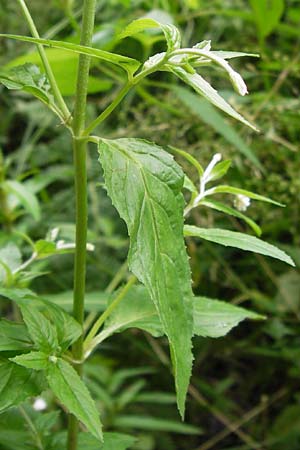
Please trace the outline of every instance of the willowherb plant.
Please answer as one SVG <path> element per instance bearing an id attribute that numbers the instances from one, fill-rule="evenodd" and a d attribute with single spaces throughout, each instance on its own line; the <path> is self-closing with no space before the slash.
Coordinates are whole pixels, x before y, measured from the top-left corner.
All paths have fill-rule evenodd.
<path id="1" fill-rule="evenodd" d="M 192 368 L 192 339 L 194 335 L 221 337 L 244 318 L 260 319 L 258 314 L 215 300 L 193 296 L 190 270 L 183 236 L 194 236 L 221 244 L 268 255 L 293 265 L 292 260 L 282 251 L 253 236 L 222 229 L 206 229 L 184 224 L 184 219 L 194 207 L 208 207 L 234 216 L 245 221 L 259 237 L 261 231 L 257 224 L 243 214 L 251 199 L 277 203 L 267 198 L 235 187 L 224 185 L 206 186 L 225 175 L 231 163 L 223 160 L 220 154 L 214 155 L 205 170 L 197 160 L 185 151 L 172 146 L 167 151 L 155 144 L 141 139 L 126 138 L 111 140 L 93 135 L 95 130 L 113 111 L 129 91 L 148 76 L 158 71 L 165 71 L 173 74 L 222 111 L 254 129 L 253 125 L 231 107 L 200 74 L 203 65 L 217 66 L 224 70 L 236 91 L 243 96 L 247 93 L 247 87 L 241 76 L 231 67 L 228 60 L 249 54 L 237 52 L 213 51 L 209 41 L 203 41 L 190 48 L 182 48 L 180 32 L 173 24 L 163 24 L 149 17 L 135 20 L 116 38 L 121 40 L 150 28 L 157 28 L 165 35 L 166 51 L 152 56 L 142 64 L 135 59 L 91 47 L 95 12 L 95 0 L 84 0 L 80 44 L 40 38 L 24 0 L 17 0 L 28 23 L 32 36 L 4 35 L 0 36 L 36 44 L 45 72 L 30 63 L 0 72 L 0 81 L 9 89 L 19 89 L 36 97 L 55 113 L 72 137 L 74 157 L 76 209 L 76 243 L 67 244 L 59 238 L 59 230 L 55 229 L 45 238 L 34 243 L 31 257 L 25 262 L 21 261 L 13 267 L 6 263 L 5 254 L 10 252 L 9 247 L 3 250 L 1 256 L 1 296 L 15 302 L 20 309 L 24 325 L 6 321 L 0 323 L 2 342 L 0 349 L 3 353 L 0 368 L 0 411 L 5 411 L 32 396 L 37 396 L 48 386 L 69 415 L 68 440 L 62 445 L 71 450 L 84 447 L 87 433 L 79 432 L 78 421 L 82 422 L 88 432 L 96 438 L 93 448 L 100 448 L 98 440 L 110 443 L 114 438 L 115 450 L 127 449 L 132 443 L 132 438 L 119 434 L 103 433 L 99 413 L 89 392 L 81 378 L 84 362 L 99 345 L 114 334 L 132 327 L 143 329 L 156 337 L 166 335 L 169 341 L 179 412 L 184 417 L 185 401 Z M 87 219 L 88 215 L 86 161 L 87 146 L 89 142 L 97 145 L 107 191 L 120 216 L 126 223 L 130 239 L 128 262 L 132 275 L 124 287 L 115 294 L 100 317 L 89 316 L 86 323 L 84 315 L 86 252 L 94 249 L 87 241 Z M 75 250 L 73 316 L 69 315 L 57 305 L 22 287 L 26 282 L 26 270 L 35 262 L 53 255 L 71 251 Z M 91 57 L 120 67 L 126 74 L 126 81 L 110 105 L 91 123 L 86 124 L 87 86 Z M 74 111 L 72 114 L 59 89 L 43 47 L 62 49 L 79 55 Z M 1 205 L 10 208 L 5 202 L 8 195 L 17 199 L 15 207 L 25 198 L 23 183 L 7 179 L 1 171 Z M 170 153 L 181 154 L 196 168 L 199 176 L 198 187 L 183 172 Z M 38 220 L 39 214 L 35 196 L 28 192 L 22 206 Z M 210 198 L 219 193 L 227 193 L 236 196 L 236 209 Z M 185 206 L 183 188 L 190 192 L 190 199 Z M 9 358 L 5 357 L 7 349 L 11 352 Z M 42 408 L 42 403 L 38 401 L 36 408 Z M 138 281 L 144 286 L 133 286 Z"/>

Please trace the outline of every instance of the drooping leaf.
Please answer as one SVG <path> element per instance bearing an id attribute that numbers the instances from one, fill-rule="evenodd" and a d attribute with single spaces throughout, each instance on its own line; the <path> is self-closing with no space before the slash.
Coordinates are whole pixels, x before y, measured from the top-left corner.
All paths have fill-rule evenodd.
<path id="1" fill-rule="evenodd" d="M 62 404 L 66 406 L 68 410 L 78 418 L 87 428 L 90 433 L 101 441 L 103 440 L 102 429 L 98 411 L 97 411 L 96 406 L 87 388 L 73 367 L 67 362 L 62 359 L 58 358 L 56 362 L 49 364 L 47 372 L 47 378 L 49 385 L 53 392 Z"/>
<path id="2" fill-rule="evenodd" d="M 197 73 L 190 73 L 185 70 L 181 67 L 173 65 L 168 65 L 169 70 L 179 77 L 182 81 L 190 86 L 199 94 L 215 106 L 223 111 L 232 117 L 253 129 L 257 131 L 256 127 L 246 120 L 243 116 L 233 109 L 233 108 L 224 98 L 220 96 L 216 90 L 201 76 Z"/>
<path id="3" fill-rule="evenodd" d="M 29 350 L 33 344 L 31 340 L 26 327 L 22 324 L 6 320 L 7 319 L 0 319 L 0 351 L 20 351 Z"/>
<path id="4" fill-rule="evenodd" d="M 154 144 L 139 139 L 119 139 L 117 140 L 101 140 L 99 146 L 100 160 L 104 170 L 105 182 L 109 194 L 120 215 L 126 222 L 130 238 L 130 249 L 128 257 L 130 269 L 147 288 L 156 307 L 165 331 L 169 340 L 174 371 L 179 410 L 183 416 L 185 399 L 191 371 L 192 361 L 191 343 L 192 331 L 192 296 L 190 274 L 183 237 L 183 199 L 181 191 L 184 177 L 182 171 L 169 154 Z"/>
<path id="5" fill-rule="evenodd" d="M 174 93 L 179 99 L 193 114 L 201 119 L 205 123 L 213 128 L 217 133 L 221 135 L 231 144 L 255 165 L 262 170 L 262 166 L 254 152 L 246 143 L 231 124 L 206 100 L 198 96 L 184 87 L 174 85 L 170 87 Z"/>
<path id="6" fill-rule="evenodd" d="M 25 92 L 29 93 L 34 96 L 47 105 L 53 104 L 53 97 L 50 91 L 50 86 L 47 79 L 45 74 L 40 71 L 39 67 L 33 64 L 26 63 L 22 65 L 11 68 L 0 72 L 0 82 L 9 89 L 14 90 L 21 90 Z"/>
<path id="7" fill-rule="evenodd" d="M 12 358 L 9 360 L 21 366 L 25 367 L 29 369 L 40 370 L 46 370 L 48 366 L 49 363 L 47 354 L 39 351 L 32 351 L 32 352 L 20 355 L 18 355 Z"/>
<path id="8" fill-rule="evenodd" d="M 15 196 L 17 200 L 16 205 L 17 206 L 20 204 L 25 209 L 32 215 L 35 220 L 39 220 L 41 215 L 39 202 L 34 194 L 26 187 L 24 183 L 19 182 L 15 180 L 6 180 L 2 185 L 6 192 Z"/>
<path id="9" fill-rule="evenodd" d="M 42 313 L 45 319 L 49 320 L 56 331 L 58 343 L 62 350 L 66 350 L 82 333 L 82 329 L 76 320 L 57 305 L 45 299 L 39 297 L 31 291 L 27 289 L 6 289 L 0 287 L 0 295 L 16 302 L 21 307 L 34 309 L 40 313 Z"/>
<path id="10" fill-rule="evenodd" d="M 292 260 L 285 252 L 266 242 L 253 236 L 228 230 L 213 228 L 208 229 L 187 225 L 184 228 L 185 236 L 193 236 L 226 246 L 232 247 L 269 256 L 282 261 L 292 266 L 296 266 Z"/>
<path id="11" fill-rule="evenodd" d="M 137 70 L 140 65 L 140 62 L 134 59 L 124 56 L 102 50 L 96 48 L 75 44 L 70 42 L 51 40 L 30 37 L 18 35 L 8 34 L 0 34 L 0 37 L 38 44 L 54 48 L 58 48 L 75 53 L 82 54 L 97 58 L 105 61 L 119 66 L 125 70 L 131 75 Z"/>
<path id="12" fill-rule="evenodd" d="M 251 219 L 237 210 L 227 205 L 220 202 L 205 199 L 203 200 L 202 200 L 200 204 L 202 205 L 224 213 L 238 218 L 245 221 L 253 230 L 256 234 L 258 236 L 260 236 L 262 231 L 260 227 Z"/>
<path id="13" fill-rule="evenodd" d="M 41 377 L 34 371 L 30 369 L 27 369 L 11 362 L 7 361 L 3 362 L 0 362 L 0 414 L 11 407 L 16 406 L 24 401 L 29 397 L 38 395 L 42 391 L 41 382 Z"/>
<path id="14" fill-rule="evenodd" d="M 194 334 L 203 337 L 211 337 L 215 338 L 225 336 L 232 328 L 236 326 L 242 321 L 246 319 L 260 320 L 264 319 L 264 316 L 258 314 L 243 308 L 218 300 L 211 299 L 204 297 L 196 297 L 194 300 Z"/>

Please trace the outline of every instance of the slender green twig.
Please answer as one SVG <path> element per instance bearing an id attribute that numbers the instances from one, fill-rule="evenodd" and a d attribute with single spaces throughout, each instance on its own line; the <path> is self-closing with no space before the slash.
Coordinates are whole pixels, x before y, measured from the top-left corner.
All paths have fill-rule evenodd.
<path id="1" fill-rule="evenodd" d="M 99 330 L 106 320 L 119 304 L 131 287 L 137 280 L 135 276 L 132 275 L 126 284 L 116 297 L 112 302 L 100 316 L 91 329 L 84 342 L 84 349 L 85 355 L 89 355 L 94 348 L 99 343 L 96 335 Z"/>
<path id="2" fill-rule="evenodd" d="M 84 131 L 84 135 L 87 136 L 100 124 L 110 115 L 119 104 L 128 92 L 132 86 L 132 82 L 127 82 L 119 92 L 116 97 L 110 105 L 93 121 L 91 123 Z"/>
<path id="3" fill-rule="evenodd" d="M 58 106 L 59 107 L 66 122 L 70 120 L 71 115 L 69 110 L 65 102 L 59 89 L 55 78 L 47 57 L 45 50 L 43 46 L 37 43 L 37 48 L 39 53 L 46 73 L 51 87 L 53 92 L 53 94 Z M 30 13 L 24 0 L 18 0 L 20 6 L 22 10 L 24 16 L 28 24 L 31 33 L 34 38 L 40 38 L 40 37 L 33 20 Z"/>
<path id="4" fill-rule="evenodd" d="M 73 140 L 75 179 L 76 211 L 76 244 L 74 268 L 74 283 L 73 314 L 75 319 L 82 325 L 84 320 L 84 308 L 86 265 L 87 222 L 87 177 L 86 160 L 87 140 L 81 136 L 85 126 L 88 83 L 91 56 L 84 55 L 80 55 L 79 60 L 77 76 L 77 83 L 74 113 L 74 119 L 72 125 L 74 135 Z M 94 23 L 96 0 L 84 0 L 80 45 L 91 46 Z M 67 446 L 68 450 L 76 450 L 78 439 L 78 421 L 72 414 L 69 418 L 68 437 Z M 83 337 L 81 337 L 73 344 L 73 356 L 75 360 L 82 360 L 83 346 Z M 82 373 L 82 365 L 80 364 L 74 366 L 80 376 Z"/>

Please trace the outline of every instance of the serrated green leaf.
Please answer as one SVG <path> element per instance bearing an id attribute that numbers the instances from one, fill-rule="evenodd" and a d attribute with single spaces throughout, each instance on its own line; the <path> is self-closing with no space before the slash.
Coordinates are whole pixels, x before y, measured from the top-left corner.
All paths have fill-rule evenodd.
<path id="1" fill-rule="evenodd" d="M 77 373 L 71 365 L 58 357 L 56 363 L 49 364 L 47 372 L 47 379 L 50 387 L 55 395 L 63 405 L 85 425 L 90 433 L 101 441 L 103 440 L 102 429 L 98 411 L 97 411 L 96 406 L 87 388 Z"/>
<path id="2" fill-rule="evenodd" d="M 261 315 L 240 307 L 219 300 L 211 299 L 204 297 L 196 297 L 194 300 L 194 334 L 199 336 L 216 338 L 224 336 L 234 327 L 238 325 L 242 321 L 246 319 L 259 320 L 263 320 L 265 317 Z"/>
<path id="3" fill-rule="evenodd" d="M 56 329 L 51 323 L 38 309 L 29 304 L 22 303 L 24 304 L 19 304 L 22 313 L 23 319 L 27 327 L 29 333 L 32 339 L 39 349 L 49 354 L 56 351 L 58 347 L 58 339 Z"/>
<path id="4" fill-rule="evenodd" d="M 0 37 L 17 40 L 25 42 L 33 43 L 55 48 L 59 48 L 64 50 L 97 58 L 105 61 L 119 66 L 125 70 L 131 75 L 139 68 L 140 62 L 134 59 L 120 55 L 95 48 L 76 44 L 69 42 L 60 41 L 43 39 L 11 34 L 0 34 Z"/>
<path id="5" fill-rule="evenodd" d="M 20 366 L 9 361 L 0 363 L 0 414 L 6 410 L 23 402 L 29 397 L 38 395 L 42 389 L 40 382 L 41 382 L 41 377 L 34 371 Z"/>
<path id="6" fill-rule="evenodd" d="M 257 235 L 258 236 L 260 236 L 262 232 L 261 228 L 251 219 L 239 211 L 220 202 L 205 199 L 201 201 L 200 205 L 206 206 L 213 209 L 224 213 L 238 218 L 245 221 L 253 230 Z"/>
<path id="7" fill-rule="evenodd" d="M 27 63 L 22 65 L 5 70 L 0 72 L 0 82 L 9 89 L 14 90 L 21 90 L 31 94 L 47 105 L 54 104 L 53 96 L 50 91 L 50 86 L 47 79 L 45 74 L 41 72 L 38 66 L 31 64 Z"/>
<path id="8" fill-rule="evenodd" d="M 245 234 L 228 230 L 213 228 L 208 229 L 187 225 L 184 228 L 185 236 L 193 236 L 226 246 L 232 247 L 269 256 L 282 261 L 292 266 L 296 266 L 293 261 L 285 252 L 270 244 L 255 237 Z"/>
<path id="9" fill-rule="evenodd" d="M 25 367 L 29 369 L 40 370 L 46 370 L 48 366 L 49 362 L 48 359 L 48 354 L 38 351 L 32 351 L 32 352 L 20 355 L 15 356 L 17 357 L 10 358 L 10 362 L 11 361 L 21 366 Z"/>
<path id="10" fill-rule="evenodd" d="M 219 185 L 207 191 L 208 195 L 210 195 L 220 193 L 226 193 L 236 195 L 243 195 L 248 197 L 254 200 L 261 201 L 277 205 L 282 207 L 286 206 L 282 204 L 267 197 L 242 189 L 230 186 L 224 185 Z"/>
<path id="11" fill-rule="evenodd" d="M 128 257 L 130 269 L 147 288 L 155 305 L 169 340 L 174 371 L 179 410 L 183 416 L 185 399 L 191 371 L 192 361 L 191 343 L 192 333 L 192 294 L 189 267 L 183 237 L 183 197 L 181 192 L 184 178 L 182 171 L 169 154 L 154 144 L 139 139 L 120 139 L 116 140 L 101 140 L 99 146 L 100 160 L 104 170 L 105 182 L 109 194 L 120 215 L 126 222 L 130 237 L 130 249 Z"/>
<path id="12" fill-rule="evenodd" d="M 36 196 L 27 188 L 25 184 L 14 180 L 5 180 L 2 185 L 4 190 L 10 194 L 12 194 L 16 197 L 17 201 L 17 205 L 20 204 L 32 215 L 35 220 L 39 220 L 41 215 L 39 203 Z"/>
<path id="13" fill-rule="evenodd" d="M 82 328 L 75 319 L 68 314 L 61 308 L 57 305 L 45 299 L 39 297 L 31 291 L 27 289 L 6 289 L 0 287 L 0 295 L 16 302 L 21 308 L 24 304 L 25 307 L 34 309 L 43 314 L 44 317 L 51 322 L 51 325 L 55 328 L 59 345 L 62 351 L 67 349 L 82 333 Z"/>
<path id="14" fill-rule="evenodd" d="M 233 109 L 231 105 L 227 102 L 218 93 L 208 82 L 197 73 L 189 73 L 181 67 L 172 65 L 167 65 L 168 69 L 181 79 L 185 83 L 189 85 L 199 94 L 215 106 L 223 111 L 232 117 L 253 129 L 253 130 L 257 131 L 256 127 L 246 120 L 243 116 Z"/>
<path id="15" fill-rule="evenodd" d="M 0 352 L 5 351 L 20 351 L 29 350 L 33 344 L 31 340 L 26 327 L 22 324 L 6 320 L 7 319 L 0 319 Z"/>
<path id="16" fill-rule="evenodd" d="M 240 136 L 231 124 L 206 100 L 191 92 L 186 88 L 178 86 L 172 86 L 172 90 L 179 99 L 193 113 L 207 124 L 214 128 L 215 131 L 222 136 L 256 166 L 262 170 L 262 166 L 257 157 L 253 151 Z"/>

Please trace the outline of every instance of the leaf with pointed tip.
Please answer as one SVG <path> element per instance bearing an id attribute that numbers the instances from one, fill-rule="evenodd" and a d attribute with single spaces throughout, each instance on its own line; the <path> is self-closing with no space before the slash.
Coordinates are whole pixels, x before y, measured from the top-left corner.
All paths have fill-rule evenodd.
<path id="1" fill-rule="evenodd" d="M 29 369 L 40 370 L 46 370 L 48 366 L 49 363 L 48 358 L 48 354 L 38 351 L 34 351 L 24 354 L 18 355 L 12 358 L 9 360 L 21 366 L 25 367 Z"/>
<path id="2" fill-rule="evenodd" d="M 202 297 L 196 297 L 194 301 L 194 333 L 199 336 L 216 338 L 224 336 L 234 327 L 238 325 L 242 321 L 246 319 L 259 320 L 263 320 L 265 317 L 241 307 L 239 307 L 223 301 Z"/>
<path id="3" fill-rule="evenodd" d="M 34 310 L 43 315 L 45 319 L 49 320 L 57 335 L 58 343 L 62 350 L 66 350 L 82 333 L 82 329 L 78 322 L 57 305 L 36 295 L 28 289 L 19 289 L 15 288 L 7 289 L 0 287 L 0 295 L 16 302 L 20 307 L 27 310 L 30 309 Z M 49 332 L 53 334 L 53 331 Z"/>
<path id="4" fill-rule="evenodd" d="M 70 42 L 51 40 L 30 37 L 18 35 L 8 34 L 0 34 L 0 37 L 38 44 L 54 48 L 58 48 L 75 53 L 82 54 L 97 58 L 113 64 L 117 65 L 126 70 L 129 75 L 131 75 L 140 67 L 140 62 L 134 59 L 121 55 L 120 55 L 95 48 L 76 44 Z"/>
<path id="5" fill-rule="evenodd" d="M 226 113 L 230 116 L 241 122 L 256 131 L 257 131 L 256 127 L 246 120 L 243 116 L 233 109 L 233 107 L 221 97 L 215 89 L 203 78 L 197 73 L 189 73 L 182 68 L 178 66 L 168 65 L 168 69 L 176 75 L 185 83 L 189 85 L 199 94 L 208 100 L 212 104 Z"/>
<path id="6" fill-rule="evenodd" d="M 201 119 L 205 123 L 213 128 L 216 132 L 222 136 L 257 167 L 263 171 L 263 167 L 262 165 L 253 151 L 241 137 L 235 129 L 218 110 L 211 105 L 207 100 L 192 92 L 185 87 L 175 85 L 171 85 L 172 91 L 187 108 L 190 112 Z"/>
<path id="7" fill-rule="evenodd" d="M 223 185 L 219 185 L 208 190 L 207 193 L 209 195 L 220 193 L 226 193 L 236 195 L 243 195 L 248 197 L 254 200 L 261 201 L 273 204 L 279 206 L 283 207 L 286 206 L 282 204 L 269 198 L 252 192 L 244 189 L 238 188 L 231 186 Z"/>
<path id="8" fill-rule="evenodd" d="M 29 397 L 38 395 L 44 387 L 41 384 L 42 380 L 41 376 L 34 371 L 20 366 L 9 361 L 6 361 L 2 363 L 0 361 L 0 414 L 6 410 L 23 402 Z"/>
<path id="9" fill-rule="evenodd" d="M 62 359 L 58 358 L 57 361 L 49 364 L 47 372 L 47 379 L 50 387 L 55 395 L 61 403 L 85 425 L 90 433 L 102 442 L 103 440 L 102 429 L 98 411 L 97 411 L 96 406 L 87 388 L 73 367 L 67 362 Z"/>
<path id="10" fill-rule="evenodd" d="M 106 187 L 114 205 L 127 225 L 130 238 L 130 249 L 128 257 L 130 269 L 147 288 L 155 305 L 169 340 L 174 371 L 179 411 L 183 415 L 186 395 L 192 364 L 191 338 L 193 329 L 192 306 L 192 296 L 190 273 L 183 237 L 183 197 L 181 192 L 184 178 L 182 171 L 171 156 L 161 148 L 147 141 L 136 139 L 101 140 L 99 144 L 100 161 L 103 167 Z"/>
<path id="11" fill-rule="evenodd" d="M 196 227 L 196 226 L 185 225 L 184 230 L 186 236 L 192 236 L 197 237 L 216 243 L 223 245 L 248 251 L 254 252 L 280 260 L 292 266 L 296 266 L 293 261 L 285 252 L 266 242 L 253 236 L 228 230 L 213 228 L 208 229 Z"/>
<path id="12" fill-rule="evenodd" d="M 211 200 L 207 200 L 204 198 L 205 199 L 201 201 L 200 205 L 206 206 L 210 208 L 224 213 L 238 218 L 245 221 L 253 230 L 256 234 L 258 236 L 260 236 L 262 232 L 261 228 L 251 219 L 239 211 L 220 202 L 213 201 Z"/>

